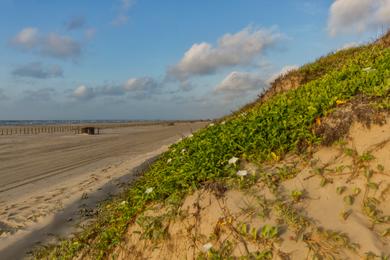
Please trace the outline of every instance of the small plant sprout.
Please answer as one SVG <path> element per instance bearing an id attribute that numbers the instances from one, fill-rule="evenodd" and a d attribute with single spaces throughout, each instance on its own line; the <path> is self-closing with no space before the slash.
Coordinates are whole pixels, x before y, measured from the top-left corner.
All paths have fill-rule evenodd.
<path id="1" fill-rule="evenodd" d="M 371 161 L 376 158 L 371 154 L 372 153 L 366 152 L 364 154 L 359 157 L 359 160 L 363 162 L 366 161 Z"/>
<path id="2" fill-rule="evenodd" d="M 354 197 L 352 195 L 349 195 L 345 196 L 343 200 L 344 200 L 344 202 L 348 205 L 353 205 L 354 201 Z"/>
<path id="3" fill-rule="evenodd" d="M 148 188 L 145 190 L 146 195 L 147 194 L 149 194 L 153 192 L 154 188 L 152 187 Z"/>
<path id="4" fill-rule="evenodd" d="M 298 202 L 302 200 L 304 195 L 304 192 L 299 190 L 293 190 L 291 193 L 291 198 L 296 202 Z"/>
<path id="5" fill-rule="evenodd" d="M 351 215 L 352 211 L 350 210 L 346 210 L 342 211 L 340 215 L 341 217 L 344 221 L 348 219 L 347 218 Z"/>
<path id="6" fill-rule="evenodd" d="M 168 165 L 172 160 L 170 157 L 167 161 Z"/>
<path id="7" fill-rule="evenodd" d="M 266 225 L 261 229 L 261 236 L 266 239 L 273 239 L 277 237 L 279 233 L 279 231 L 278 227 L 274 226 Z"/>
<path id="8" fill-rule="evenodd" d="M 346 188 L 345 186 L 340 186 L 336 188 L 336 192 L 339 196 L 340 195 L 343 193 L 345 193 L 343 192 L 347 189 Z"/>
<path id="9" fill-rule="evenodd" d="M 323 187 L 327 184 L 328 184 L 328 181 L 325 177 L 321 176 L 320 186 Z"/>
<path id="10" fill-rule="evenodd" d="M 207 243 L 202 246 L 202 251 L 204 252 L 208 252 L 213 246 L 211 243 Z"/>
<path id="11" fill-rule="evenodd" d="M 236 175 L 237 173 L 237 176 L 243 177 L 248 175 L 248 171 L 246 170 L 241 170 L 237 171 Z"/>
<path id="12" fill-rule="evenodd" d="M 361 192 L 361 189 L 357 187 L 355 189 L 354 187 L 353 194 L 354 196 L 358 196 Z"/>
<path id="13" fill-rule="evenodd" d="M 390 234 L 390 228 L 388 228 L 382 232 L 381 235 L 384 237 L 388 237 Z"/>
<path id="14" fill-rule="evenodd" d="M 382 173 L 384 172 L 384 166 L 380 164 L 378 164 L 377 167 L 378 171 Z"/>
<path id="15" fill-rule="evenodd" d="M 368 181 L 371 177 L 372 177 L 374 173 L 373 170 L 369 169 L 366 169 L 365 173 L 364 174 Z"/>
<path id="16" fill-rule="evenodd" d="M 367 182 L 367 187 L 373 190 L 378 190 L 379 189 L 379 185 L 378 184 L 373 182 L 369 182 L 368 184 Z"/>
<path id="17" fill-rule="evenodd" d="M 238 158 L 233 156 L 230 160 L 229 158 L 228 164 L 236 164 L 236 162 L 240 159 Z"/>

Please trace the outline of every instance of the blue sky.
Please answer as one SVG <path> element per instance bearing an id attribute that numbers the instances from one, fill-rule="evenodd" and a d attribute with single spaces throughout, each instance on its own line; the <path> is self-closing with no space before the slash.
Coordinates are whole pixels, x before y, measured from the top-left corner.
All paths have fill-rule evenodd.
<path id="1" fill-rule="evenodd" d="M 178 119 L 213 118 L 221 116 L 256 98 L 276 75 L 343 47 L 368 42 L 390 25 L 390 0 L 273 0 L 205 0 L 189 1 L 169 0 L 165 1 L 141 0 L 89 0 L 71 1 L 49 0 L 1 0 L 0 6 L 0 120 L 15 119 Z"/>

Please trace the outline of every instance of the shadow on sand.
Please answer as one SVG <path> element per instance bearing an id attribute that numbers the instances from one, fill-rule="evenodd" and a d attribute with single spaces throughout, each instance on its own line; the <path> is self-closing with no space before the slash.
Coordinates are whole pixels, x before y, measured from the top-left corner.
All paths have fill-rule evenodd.
<path id="1" fill-rule="evenodd" d="M 66 237 L 81 230 L 81 226 L 89 221 L 93 221 L 96 210 L 99 204 L 113 196 L 117 196 L 129 187 L 134 180 L 148 170 L 151 164 L 159 158 L 159 155 L 158 155 L 148 159 L 138 166 L 134 168 L 128 173 L 120 177 L 111 180 L 96 191 L 92 193 L 85 195 L 73 203 L 67 206 L 61 211 L 55 214 L 50 222 L 42 227 L 33 229 L 25 235 L 15 238 L 15 241 L 11 245 L 0 251 L 0 260 L 19 259 L 27 259 L 31 258 L 31 253 L 34 248 L 52 243 L 58 242 L 60 237 Z"/>

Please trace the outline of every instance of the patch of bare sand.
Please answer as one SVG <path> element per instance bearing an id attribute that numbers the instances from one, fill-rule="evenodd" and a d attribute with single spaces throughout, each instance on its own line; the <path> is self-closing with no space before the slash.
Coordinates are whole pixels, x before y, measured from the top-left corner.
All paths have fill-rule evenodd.
<path id="1" fill-rule="evenodd" d="M 280 181 L 276 188 L 266 184 L 268 178 L 260 177 L 258 182 L 249 189 L 226 189 L 226 187 L 207 187 L 197 191 L 187 197 L 180 208 L 171 211 L 166 207 L 159 205 L 152 207 L 137 219 L 136 223 L 129 227 L 125 240 L 112 254 L 116 259 L 193 259 L 200 256 L 206 258 L 217 256 L 222 258 L 246 256 L 264 259 L 313 259 L 311 257 L 339 259 L 377 259 L 372 257 L 390 256 L 390 250 L 390 119 L 387 115 L 387 123 L 380 125 L 373 125 L 369 128 L 358 123 L 353 124 L 345 141 L 337 143 L 330 147 L 321 147 L 309 157 L 299 158 L 295 156 L 269 166 L 263 166 L 256 171 L 251 167 L 250 172 L 262 176 L 270 176 L 273 182 L 279 181 L 273 177 L 278 170 L 293 166 L 298 173 L 295 177 Z M 264 227 L 277 227 L 277 235 L 273 237 L 263 234 Z M 248 165 L 241 163 L 241 167 L 248 168 Z"/>
<path id="2" fill-rule="evenodd" d="M 72 205 L 80 204 L 75 213 L 70 214 L 66 222 L 69 227 L 74 225 L 80 217 L 87 217 L 94 216 L 96 209 L 96 193 L 99 193 L 100 200 L 107 199 L 111 193 L 118 192 L 129 183 L 124 177 L 133 174 L 132 170 L 147 160 L 154 157 L 167 149 L 168 145 L 175 142 L 182 136 L 202 126 L 206 123 L 178 123 L 172 126 L 160 125 L 145 126 L 111 129 L 105 129 L 103 133 L 97 136 L 69 135 L 62 134 L 54 135 L 42 134 L 35 136 L 1 136 L 0 141 L 0 235 L 0 251 L 27 235 L 49 224 Z M 109 183 L 116 187 L 103 194 L 102 187 Z M 57 236 L 61 232 L 49 231 Z"/>

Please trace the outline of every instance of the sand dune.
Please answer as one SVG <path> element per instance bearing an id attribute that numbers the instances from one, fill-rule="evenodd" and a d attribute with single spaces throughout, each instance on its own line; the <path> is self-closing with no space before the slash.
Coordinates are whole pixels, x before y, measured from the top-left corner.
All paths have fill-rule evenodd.
<path id="1" fill-rule="evenodd" d="M 310 156 L 291 155 L 279 162 L 271 163 L 260 166 L 241 162 L 241 168 L 246 169 L 250 175 L 242 178 L 243 183 L 251 175 L 263 175 L 257 183 L 249 188 L 240 188 L 241 183 L 216 183 L 208 185 L 187 197 L 180 208 L 176 211 L 162 205 L 151 205 L 128 230 L 125 240 L 111 255 L 117 259 L 196 259 L 208 259 L 215 255 L 229 257 L 238 257 L 252 254 L 254 259 L 269 259 L 273 252 L 273 259 L 329 259 L 377 259 L 390 253 L 389 227 L 390 209 L 388 205 L 390 198 L 390 119 L 387 115 L 387 123 L 382 125 L 373 125 L 369 128 L 359 123 L 355 123 L 344 140 L 329 147 L 317 147 Z M 265 227 L 278 227 L 274 236 L 264 231 Z M 147 233 L 150 222 L 156 226 L 154 233 Z M 285 173 L 286 180 L 276 179 L 281 170 Z"/>

